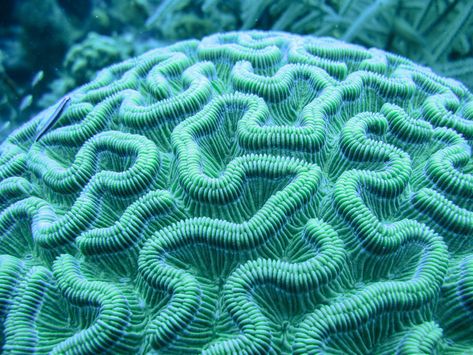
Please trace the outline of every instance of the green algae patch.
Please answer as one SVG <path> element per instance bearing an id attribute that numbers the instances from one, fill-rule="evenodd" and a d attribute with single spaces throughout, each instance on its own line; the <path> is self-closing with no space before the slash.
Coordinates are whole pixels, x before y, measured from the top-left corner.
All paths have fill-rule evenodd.
<path id="1" fill-rule="evenodd" d="M 330 39 L 284 33 L 251 31 L 218 34 L 157 49 L 99 71 L 95 79 L 67 95 L 68 104 L 46 131 L 42 131 L 61 102 L 33 118 L 7 138 L 0 149 L 0 347 L 7 353 L 262 353 L 407 353 L 463 352 L 473 348 L 473 160 L 473 95 L 459 82 L 437 76 L 432 71 L 399 56 Z"/>

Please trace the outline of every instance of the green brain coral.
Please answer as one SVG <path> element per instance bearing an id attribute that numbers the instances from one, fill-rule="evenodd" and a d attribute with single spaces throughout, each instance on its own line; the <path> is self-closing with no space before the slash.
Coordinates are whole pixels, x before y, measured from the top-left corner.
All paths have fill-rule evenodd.
<path id="1" fill-rule="evenodd" d="M 244 32 L 218 34 L 161 48 L 102 70 L 95 80 L 69 94 L 72 100 L 55 126 L 36 143 L 35 137 L 56 108 L 50 108 L 13 133 L 0 148 L 0 345 L 6 353 L 207 353 L 401 353 L 464 352 L 473 349 L 473 102 L 473 96 L 461 83 L 435 75 L 431 70 L 384 51 L 351 45 L 331 39 L 272 32 Z"/>

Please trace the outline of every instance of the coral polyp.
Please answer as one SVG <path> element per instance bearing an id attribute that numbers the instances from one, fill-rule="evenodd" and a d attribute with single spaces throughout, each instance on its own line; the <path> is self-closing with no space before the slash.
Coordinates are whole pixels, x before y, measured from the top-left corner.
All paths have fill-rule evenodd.
<path id="1" fill-rule="evenodd" d="M 376 49 L 367 49 L 332 39 L 275 32 L 250 31 L 216 34 L 201 40 L 182 41 L 101 70 L 93 81 L 68 94 L 68 105 L 56 116 L 63 99 L 15 131 L 0 148 L 0 345 L 6 353 L 264 353 L 408 353 L 463 352 L 473 347 L 473 96 L 463 85 L 401 57 Z M 52 115 L 56 122 L 43 132 Z"/>

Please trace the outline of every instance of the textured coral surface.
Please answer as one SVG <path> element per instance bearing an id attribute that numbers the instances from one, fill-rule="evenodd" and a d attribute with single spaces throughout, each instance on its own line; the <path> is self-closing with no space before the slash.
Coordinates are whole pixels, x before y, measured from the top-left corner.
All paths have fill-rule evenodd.
<path id="1" fill-rule="evenodd" d="M 180 42 L 102 70 L 95 80 L 71 93 L 71 101 L 56 125 L 35 144 L 34 140 L 54 111 L 53 106 L 13 133 L 0 149 L 0 347 L 10 353 L 207 353 L 405 353 L 460 352 L 472 350 L 473 316 L 473 95 L 459 82 L 442 78 L 402 57 L 333 40 L 271 32 L 242 32 L 213 35 L 202 40 Z"/>

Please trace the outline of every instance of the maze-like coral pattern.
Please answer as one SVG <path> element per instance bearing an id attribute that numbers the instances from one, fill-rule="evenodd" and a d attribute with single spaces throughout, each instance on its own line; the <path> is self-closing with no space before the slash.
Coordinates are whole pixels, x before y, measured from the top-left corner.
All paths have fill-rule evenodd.
<path id="1" fill-rule="evenodd" d="M 54 128 L 34 144 L 34 138 L 55 109 L 44 111 L 10 136 L 0 149 L 0 345 L 5 353 L 234 353 L 268 354 L 293 353 L 403 353 L 463 352 L 473 349 L 473 95 L 456 81 L 435 76 L 432 71 L 400 57 L 375 49 L 367 49 L 326 38 L 305 37 L 275 32 L 243 32 L 212 35 L 200 41 L 184 41 L 104 69 L 94 81 L 70 93 L 71 102 Z"/>

